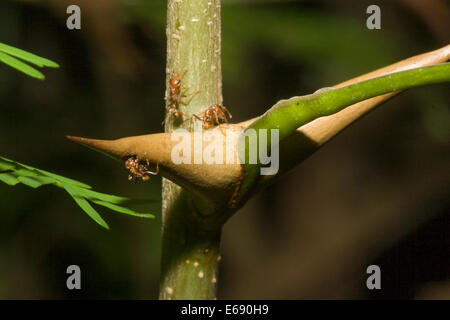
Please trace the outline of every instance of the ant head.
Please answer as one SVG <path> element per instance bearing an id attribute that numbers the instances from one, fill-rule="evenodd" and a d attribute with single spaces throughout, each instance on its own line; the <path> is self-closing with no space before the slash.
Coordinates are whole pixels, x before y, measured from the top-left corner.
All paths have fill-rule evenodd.
<path id="1" fill-rule="evenodd" d="M 181 78 L 179 75 L 174 75 L 170 80 L 170 86 L 174 88 L 178 88 L 180 86 Z"/>
<path id="2" fill-rule="evenodd" d="M 212 110 L 217 111 L 222 109 L 222 107 L 218 104 L 213 104 L 215 105 L 211 105 L 210 108 Z"/>
<path id="3" fill-rule="evenodd" d="M 126 160 L 125 163 L 125 167 L 128 169 L 132 168 L 133 166 L 134 168 L 134 164 L 135 160 L 132 158 L 130 158 Z"/>
<path id="4" fill-rule="evenodd" d="M 123 158 L 123 161 L 125 161 L 125 167 L 128 169 L 132 168 L 135 164 L 137 157 L 137 155 L 128 155 Z"/>

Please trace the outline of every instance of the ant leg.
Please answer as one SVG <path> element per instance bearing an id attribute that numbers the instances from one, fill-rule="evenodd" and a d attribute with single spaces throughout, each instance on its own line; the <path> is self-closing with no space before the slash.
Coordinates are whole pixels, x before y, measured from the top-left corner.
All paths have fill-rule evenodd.
<path id="1" fill-rule="evenodd" d="M 214 116 L 216 123 L 216 125 L 220 125 L 219 117 L 218 116 L 217 112 L 214 112 Z"/>
<path id="2" fill-rule="evenodd" d="M 193 114 L 190 119 L 190 131 L 192 131 L 192 129 L 193 119 L 196 118 L 198 120 L 202 121 L 204 120 L 195 114 Z"/>
<path id="3" fill-rule="evenodd" d="M 180 97 L 183 98 L 192 97 L 187 101 L 181 101 L 181 99 L 180 99 L 179 103 L 185 105 L 185 106 L 189 105 L 195 96 L 197 94 L 201 92 L 201 90 L 198 90 L 194 92 L 189 94 L 181 94 Z"/>
<path id="4" fill-rule="evenodd" d="M 191 116 L 190 119 L 189 127 L 189 131 L 192 131 L 193 125 L 192 127 L 193 123 L 193 120 L 194 116 Z"/>
<path id="5" fill-rule="evenodd" d="M 176 118 L 183 118 L 184 114 L 183 112 L 175 108 L 170 108 L 172 109 L 169 109 L 171 114 Z"/>
<path id="6" fill-rule="evenodd" d="M 158 175 L 159 173 L 159 163 L 156 163 L 156 170 L 157 171 L 153 172 L 149 170 L 146 170 L 146 173 L 148 173 L 152 175 Z"/>
<path id="7" fill-rule="evenodd" d="M 180 94 L 180 97 L 186 98 L 187 97 L 193 96 L 199 93 L 202 90 L 198 90 L 192 93 L 186 93 L 189 91 L 190 87 L 186 87 L 186 89 L 185 87 L 182 94 Z"/>
<path id="8" fill-rule="evenodd" d="M 224 106 L 221 107 L 225 110 L 225 111 L 230 119 L 232 119 L 232 116 L 229 110 Z"/>
<path id="9" fill-rule="evenodd" d="M 132 183 L 136 183 L 136 176 L 130 174 L 128 177 L 128 180 L 132 182 Z"/>
<path id="10" fill-rule="evenodd" d="M 188 71 L 188 69 L 184 69 L 184 71 L 180 74 L 180 78 L 181 80 Z"/>
<path id="11" fill-rule="evenodd" d="M 223 117 L 222 120 L 223 118 L 224 122 L 228 124 L 229 122 L 228 117 L 227 119 L 227 114 L 222 110 L 221 109 L 221 113 Z"/>

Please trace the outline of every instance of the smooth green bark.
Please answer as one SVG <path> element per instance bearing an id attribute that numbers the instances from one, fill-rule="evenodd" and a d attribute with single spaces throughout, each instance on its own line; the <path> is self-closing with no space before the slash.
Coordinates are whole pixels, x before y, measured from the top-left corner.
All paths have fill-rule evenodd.
<path id="1" fill-rule="evenodd" d="M 197 114 L 209 106 L 217 103 L 222 105 L 221 46 L 220 0 L 206 0 L 184 1 L 169 0 L 167 16 L 167 81 L 166 100 L 169 101 L 169 82 L 171 77 L 177 74 L 181 76 L 181 94 L 188 97 L 181 97 L 178 109 L 184 113 L 184 119 L 175 119 L 170 112 L 166 112 L 165 131 L 170 132 L 180 127 L 189 128 L 189 120 L 192 114 Z M 216 299 L 217 272 L 220 258 L 219 253 L 221 225 L 211 225 L 207 218 L 208 212 L 198 212 L 202 204 L 185 190 L 164 178 L 163 183 L 163 212 L 162 269 L 160 285 L 160 299 Z"/>

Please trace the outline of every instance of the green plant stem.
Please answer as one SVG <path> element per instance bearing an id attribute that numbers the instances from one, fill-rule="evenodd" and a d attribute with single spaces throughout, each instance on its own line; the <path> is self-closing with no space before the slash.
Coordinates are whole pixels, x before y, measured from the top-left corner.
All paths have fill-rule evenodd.
<path id="1" fill-rule="evenodd" d="M 213 104 L 222 104 L 222 85 L 220 51 L 220 0 L 175 1 L 169 0 L 167 16 L 167 78 L 166 101 L 170 103 L 170 92 L 169 81 L 171 77 L 177 74 L 181 76 L 181 101 L 176 107 L 184 113 L 184 119 L 176 119 L 170 111 L 166 112 L 165 131 L 170 132 L 179 127 L 188 128 L 191 115 L 196 114 Z M 162 239 L 162 269 L 160 285 L 160 299 L 216 299 L 216 291 L 221 225 L 212 225 L 207 216 L 215 212 L 199 212 L 199 208 L 205 208 L 202 204 L 185 190 L 168 180 L 163 179 L 163 201 L 162 210 L 163 214 Z"/>
<path id="2" fill-rule="evenodd" d="M 291 98 L 287 100 L 283 100 L 279 102 L 270 109 L 262 116 L 250 125 L 246 130 L 253 129 L 257 131 L 260 129 L 279 129 L 279 141 L 280 141 L 291 135 L 297 128 L 320 117 L 331 115 L 355 103 L 377 96 L 388 93 L 425 85 L 450 81 L 450 63 L 445 63 L 432 66 L 408 70 L 390 74 L 360 82 L 355 84 L 335 89 L 331 88 L 324 88 L 309 95 Z M 239 201 L 247 197 L 260 173 L 259 154 L 257 164 L 252 164 L 244 163 L 245 173 L 245 178 L 241 187 L 239 197 Z M 242 134 L 241 143 L 246 147 L 240 150 L 245 150 L 247 155 L 249 151 L 249 140 L 243 140 L 244 136 Z M 270 150 L 271 143 L 269 140 L 267 149 Z"/>
<path id="3" fill-rule="evenodd" d="M 163 254 L 162 265 L 162 276 L 160 290 L 160 299 L 216 299 L 216 288 L 218 273 L 218 266 L 220 259 L 219 246 L 220 248 L 221 225 L 216 228 L 211 228 L 190 212 L 186 205 L 189 201 L 187 192 L 176 193 L 177 199 L 172 199 L 166 212 L 171 215 L 165 218 L 163 233 L 163 243 L 162 250 Z"/>

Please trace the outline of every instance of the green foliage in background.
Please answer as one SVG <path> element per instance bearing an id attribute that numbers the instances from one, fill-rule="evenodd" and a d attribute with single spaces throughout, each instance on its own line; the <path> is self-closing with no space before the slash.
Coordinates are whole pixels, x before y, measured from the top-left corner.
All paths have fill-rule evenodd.
<path id="1" fill-rule="evenodd" d="M 22 183 L 32 188 L 37 188 L 45 185 L 52 184 L 58 187 L 65 189 L 67 192 L 80 207 L 86 213 L 95 221 L 106 229 L 109 229 L 108 225 L 95 209 L 91 206 L 90 202 L 103 206 L 117 212 L 138 217 L 149 218 L 154 218 L 154 214 L 144 213 L 139 213 L 120 205 L 126 204 L 139 203 L 146 203 L 155 202 L 152 200 L 136 200 L 98 192 L 91 190 L 92 187 L 81 182 L 52 173 L 25 165 L 12 160 L 0 156 L 0 181 L 12 186 Z"/>
<path id="2" fill-rule="evenodd" d="M 367 28 L 361 28 L 361 20 L 351 16 L 338 16 L 309 9 L 301 11 L 293 9 L 290 5 L 279 6 L 261 3 L 257 6 L 236 2 L 225 2 L 222 7 L 222 57 L 224 81 L 235 86 L 240 86 L 247 82 L 255 81 L 249 77 L 260 75 L 257 71 L 260 67 L 259 61 L 254 61 L 255 53 L 255 48 L 283 62 L 298 65 L 300 62 L 317 73 L 317 78 L 309 79 L 313 88 L 323 85 L 322 78 L 331 79 L 331 83 L 342 80 L 342 73 L 347 74 L 344 78 L 370 70 L 375 65 L 383 66 L 389 64 L 393 60 L 401 59 L 403 50 L 397 41 L 379 34 L 363 32 Z M 160 32 L 161 37 L 165 37 L 166 19 L 166 1 L 154 1 L 136 0 L 132 5 L 125 1 L 121 2 L 131 23 L 142 20 L 154 27 L 153 32 Z M 246 69 L 251 72 L 241 72 Z"/>
<path id="3" fill-rule="evenodd" d="M 127 204 L 139 202 L 144 203 L 155 202 L 151 200 L 134 200 L 127 198 L 101 193 L 91 190 L 92 187 L 81 182 L 23 164 L 0 156 L 0 181 L 12 186 L 21 183 L 32 188 L 37 188 L 45 185 L 52 184 L 58 187 L 65 189 L 82 210 L 96 222 L 104 228 L 109 229 L 108 225 L 96 210 L 91 206 L 90 202 L 103 206 L 117 212 L 138 217 L 150 218 L 154 218 L 153 214 L 136 212 L 128 208 L 121 206 L 121 204 Z M 0 43 L 0 60 L 12 67 L 34 78 L 43 79 L 45 78 L 43 74 L 34 68 L 14 57 L 20 58 L 39 67 L 60 67 L 57 63 L 17 48 Z"/>

